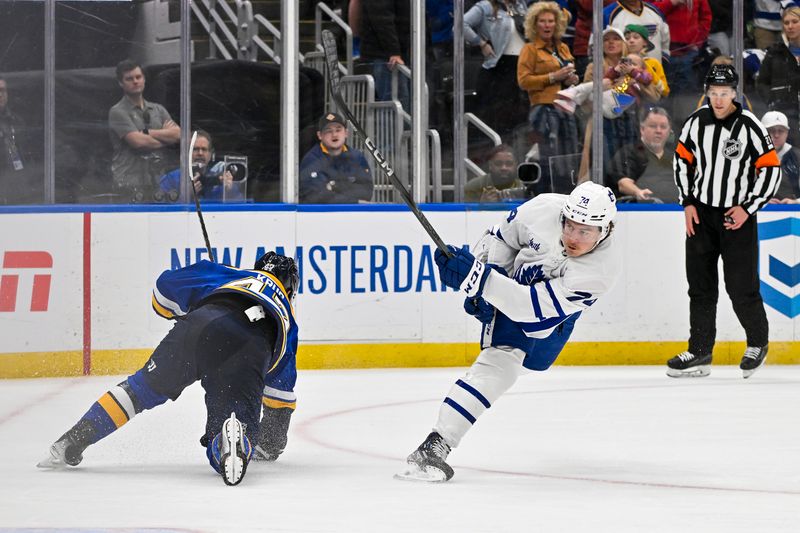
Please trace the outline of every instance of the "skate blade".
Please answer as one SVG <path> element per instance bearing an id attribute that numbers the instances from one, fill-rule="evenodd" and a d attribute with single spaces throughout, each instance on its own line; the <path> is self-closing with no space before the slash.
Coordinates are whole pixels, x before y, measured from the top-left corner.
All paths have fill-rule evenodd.
<path id="1" fill-rule="evenodd" d="M 237 455 L 232 454 L 223 458 L 223 462 L 224 480 L 227 485 L 235 485 L 242 481 L 245 462 Z"/>
<path id="2" fill-rule="evenodd" d="M 42 469 L 66 469 L 68 465 L 65 463 L 56 459 L 51 456 L 47 457 L 36 464 L 36 467 Z"/>
<path id="3" fill-rule="evenodd" d="M 668 368 L 666 372 L 667 376 L 675 378 L 690 377 L 705 377 L 710 375 L 710 365 L 701 365 L 687 370 L 683 370 Z"/>
<path id="4" fill-rule="evenodd" d="M 223 437 L 226 439 L 229 452 L 222 460 L 225 484 L 231 485 L 235 485 L 239 483 L 244 476 L 245 462 L 239 454 L 240 447 L 240 441 L 243 437 L 241 424 L 236 419 L 234 414 L 225 422 L 224 433 Z"/>
<path id="5" fill-rule="evenodd" d="M 394 475 L 393 478 L 398 480 L 409 481 L 435 483 L 442 483 L 447 481 L 446 474 L 440 469 L 430 466 L 425 466 L 421 467 L 415 464 L 408 463 L 405 470 Z"/>

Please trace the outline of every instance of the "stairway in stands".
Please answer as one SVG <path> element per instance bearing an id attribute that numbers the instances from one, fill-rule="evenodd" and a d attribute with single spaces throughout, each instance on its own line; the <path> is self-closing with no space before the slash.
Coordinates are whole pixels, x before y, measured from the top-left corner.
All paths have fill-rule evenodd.
<path id="1" fill-rule="evenodd" d="M 316 49 L 315 42 L 315 7 L 319 0 L 293 0 L 299 2 L 299 44 L 300 52 L 305 54 Z M 280 30 L 281 26 L 281 0 L 251 0 L 254 15 L 261 15 Z M 208 56 L 208 36 L 204 34 L 203 30 L 199 23 L 193 20 L 192 29 L 192 37 L 195 49 L 195 57 L 199 60 Z M 333 8 L 338 2 L 328 0 L 327 5 Z M 234 10 L 235 4 L 234 0 L 227 0 Z M 261 37 L 266 39 L 266 37 L 262 28 Z"/>

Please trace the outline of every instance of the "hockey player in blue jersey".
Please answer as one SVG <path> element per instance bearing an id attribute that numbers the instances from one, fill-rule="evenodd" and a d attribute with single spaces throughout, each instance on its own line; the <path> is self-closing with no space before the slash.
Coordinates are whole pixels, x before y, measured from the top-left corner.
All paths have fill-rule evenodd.
<path id="1" fill-rule="evenodd" d="M 299 282 L 297 265 L 291 258 L 269 252 L 257 260 L 252 270 L 240 269 L 206 261 L 160 274 L 153 292 L 153 309 L 162 317 L 176 320 L 175 325 L 160 343 L 142 368 L 99 398 L 75 425 L 52 445 L 48 456 L 36 466 L 44 468 L 57 468 L 78 465 L 86 448 L 109 435 L 139 413 L 176 399 L 186 387 L 199 380 L 205 392 L 207 416 L 205 433 L 201 439 L 211 465 L 228 485 L 236 485 L 243 479 L 250 458 L 273 460 L 284 450 L 291 415 L 295 406 L 296 356 L 298 332 L 291 303 Z"/>
<path id="2" fill-rule="evenodd" d="M 618 275 L 621 265 L 614 242 L 613 223 L 616 213 L 615 197 L 609 188 L 587 181 L 576 187 L 569 196 L 560 194 L 541 194 L 511 211 L 504 221 L 486 233 L 472 254 L 467 250 L 450 247 L 454 255 L 450 259 L 438 249 L 435 256 L 441 280 L 446 286 L 466 292 L 465 310 L 483 323 L 480 354 L 466 374 L 453 385 L 440 407 L 438 419 L 428 437 L 407 459 L 406 469 L 395 477 L 402 479 L 439 482 L 449 480 L 455 473 L 445 460 L 479 417 L 526 371 L 543 371 L 549 368 L 561 352 L 582 312 L 610 289 Z"/>

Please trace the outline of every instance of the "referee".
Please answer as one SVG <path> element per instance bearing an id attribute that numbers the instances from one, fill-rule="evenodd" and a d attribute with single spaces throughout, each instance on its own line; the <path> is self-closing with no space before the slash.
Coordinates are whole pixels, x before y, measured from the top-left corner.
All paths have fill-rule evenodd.
<path id="1" fill-rule="evenodd" d="M 674 164 L 675 179 L 684 209 L 686 233 L 686 269 L 690 301 L 690 334 L 688 350 L 667 361 L 667 375 L 672 377 L 695 376 L 701 377 L 709 375 L 716 332 L 716 311 L 718 296 L 718 260 L 722 256 L 725 286 L 738 319 L 746 333 L 747 347 L 740 363 L 744 378 L 748 378 L 764 363 L 768 348 L 768 324 L 760 292 L 758 270 L 758 238 L 756 212 L 765 205 L 777 190 L 781 176 L 780 162 L 767 131 L 755 116 L 735 101 L 738 76 L 732 65 L 713 65 L 706 78 L 706 94 L 710 102 L 696 111 L 685 121 L 675 153 Z"/>

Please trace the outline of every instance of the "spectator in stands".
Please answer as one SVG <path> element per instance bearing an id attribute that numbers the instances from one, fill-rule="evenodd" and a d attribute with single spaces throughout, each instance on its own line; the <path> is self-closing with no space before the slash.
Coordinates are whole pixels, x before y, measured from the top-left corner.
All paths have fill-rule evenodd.
<path id="1" fill-rule="evenodd" d="M 543 171 L 543 183 L 553 183 L 550 169 L 553 157 L 579 152 L 577 124 L 574 116 L 559 109 L 553 104 L 559 90 L 578 83 L 579 79 L 575 73 L 574 60 L 567 46 L 561 40 L 569 16 L 555 2 L 541 1 L 531 5 L 525 18 L 525 33 L 528 40 L 520 54 L 517 75 L 520 88 L 527 91 L 531 107 L 529 117 L 534 143 L 527 159 L 536 160 L 536 151 Z"/>
<path id="2" fill-rule="evenodd" d="M 607 167 L 606 182 L 621 198 L 634 202 L 678 203 L 678 190 L 673 177 L 672 155 L 675 147 L 671 145 L 671 127 L 669 115 L 666 110 L 660 107 L 649 107 L 641 113 L 640 132 L 640 139 L 636 142 L 627 145 L 617 152 L 611 162 Z"/>
<path id="3" fill-rule="evenodd" d="M 320 119 L 317 134 L 320 142 L 306 153 L 300 164 L 299 195 L 301 203 L 336 204 L 362 203 L 371 201 L 374 185 L 366 159 L 361 151 L 349 148 L 346 144 L 347 134 L 347 127 L 345 119 L 336 113 L 328 113 Z"/>
<path id="4" fill-rule="evenodd" d="M 785 10 L 782 15 L 783 33 L 783 41 L 770 46 L 761 64 L 757 81 L 757 89 L 763 101 L 767 103 L 769 109 L 783 112 L 788 118 L 790 127 L 789 140 L 793 145 L 800 145 L 800 136 L 798 136 L 798 112 L 800 88 L 800 7 L 794 6 Z"/>
<path id="5" fill-rule="evenodd" d="M 110 108 L 108 117 L 113 153 L 111 168 L 115 190 L 120 196 L 119 200 L 123 202 L 149 202 L 155 200 L 155 194 L 159 189 L 157 180 L 169 168 L 174 165 L 167 148 L 176 145 L 180 142 L 180 129 L 163 106 L 144 99 L 145 78 L 141 65 L 130 60 L 123 60 L 116 67 L 117 80 L 124 94 L 120 101 Z"/>
<path id="6" fill-rule="evenodd" d="M 575 32 L 575 36 L 572 51 L 575 58 L 576 73 L 581 80 L 585 73 L 586 67 L 591 60 L 589 56 L 589 37 L 592 32 L 592 17 L 594 0 L 574 0 L 574 4 L 576 9 Z M 603 0 L 604 7 L 616 2 L 616 0 Z"/>
<path id="7" fill-rule="evenodd" d="M 659 11 L 651 3 L 640 0 L 617 0 L 604 8 L 604 19 L 603 24 L 604 28 L 611 26 L 618 29 L 622 33 L 627 26 L 631 24 L 647 27 L 650 34 L 650 40 L 655 47 L 648 54 L 648 56 L 659 60 L 665 63 L 669 61 L 670 45 L 670 28 Z"/>
<path id="8" fill-rule="evenodd" d="M 631 105 L 620 115 L 613 119 L 603 118 L 604 143 L 604 160 L 607 164 L 613 157 L 615 153 L 625 145 L 636 142 L 639 137 L 639 128 L 637 115 L 640 105 Z M 622 31 L 612 26 L 607 26 L 603 32 L 603 56 L 604 60 L 601 72 L 606 72 L 617 67 L 623 57 L 627 56 L 627 46 Z M 584 162 L 581 167 L 580 176 L 585 176 L 588 171 L 587 163 L 591 140 L 591 128 L 587 128 L 584 144 Z M 591 82 L 594 78 L 594 63 L 589 63 L 584 78 L 584 82 Z M 642 92 L 648 102 L 654 101 L 649 90 Z"/>
<path id="9" fill-rule="evenodd" d="M 525 44 L 524 38 L 524 20 L 527 9 L 526 4 L 523 0 L 481 0 L 464 14 L 464 38 L 467 44 L 480 47 L 484 60 L 477 79 L 477 115 L 501 136 L 506 137 L 519 123 L 527 108 L 525 97 L 516 82 L 517 66 L 520 52 Z"/>
<path id="10" fill-rule="evenodd" d="M 732 4 L 731 0 L 709 0 L 709 5 L 712 14 L 710 31 L 708 38 L 708 45 L 718 51 L 721 55 L 728 56 L 732 56 L 733 52 L 733 44 L 732 37 L 733 21 Z"/>
<path id="11" fill-rule="evenodd" d="M 800 150 L 787 142 L 789 130 L 789 124 L 786 115 L 778 111 L 769 111 L 762 117 L 761 122 L 769 133 L 781 163 L 781 180 L 778 190 L 769 203 L 797 203 L 800 196 Z"/>
<path id="12" fill-rule="evenodd" d="M 653 77 L 641 56 L 634 54 L 628 54 L 621 58 L 618 64 L 605 72 L 602 82 L 603 88 L 602 112 L 604 117 L 610 119 L 618 118 L 630 107 L 640 103 L 641 96 L 647 91 L 653 94 L 655 99 L 660 98 L 660 93 L 655 89 L 651 89 Z M 577 106 L 592 98 L 594 82 L 590 81 L 559 91 L 554 104 L 566 112 L 573 113 Z"/>
<path id="13" fill-rule="evenodd" d="M 672 117 L 678 124 L 682 124 L 684 120 L 693 110 L 692 106 L 700 88 L 700 81 L 694 67 L 697 61 L 700 49 L 704 45 L 710 31 L 712 15 L 708 0 L 656 0 L 652 3 L 663 13 L 670 30 L 670 60 L 664 65 L 669 84 L 672 88 L 670 103 L 672 110 Z"/>
<path id="14" fill-rule="evenodd" d="M 469 180 L 464 186 L 464 201 L 469 202 L 496 202 L 526 199 L 526 190 L 524 185 L 517 175 L 517 164 L 513 149 L 508 145 L 502 144 L 493 148 L 489 155 L 487 167 L 488 173 Z"/>
<path id="15" fill-rule="evenodd" d="M 670 90 L 664 70 L 660 60 L 645 55 L 653 49 L 655 45 L 650 41 L 648 29 L 639 25 L 630 24 L 625 27 L 624 34 L 629 54 L 636 54 L 644 57 L 644 61 L 646 66 L 653 78 L 651 85 L 654 91 L 654 96 L 657 92 L 658 99 L 669 97 Z"/>
<path id="16" fill-rule="evenodd" d="M 753 20 L 753 36 L 755 43 L 755 47 L 761 49 L 767 49 L 774 45 L 780 44 L 782 40 L 781 35 L 782 30 L 785 35 L 785 25 L 781 24 L 782 17 L 781 13 L 793 6 L 798 6 L 798 2 L 794 0 L 755 0 L 755 6 Z"/>
<path id="17" fill-rule="evenodd" d="M 361 15 L 358 22 L 359 29 L 361 61 L 367 64 L 375 82 L 376 101 L 387 101 L 392 99 L 392 72 L 399 65 L 405 65 L 410 57 L 410 3 L 406 0 L 370 0 L 361 2 Z M 410 112 L 410 83 L 406 76 L 398 75 L 398 99 L 405 110 Z"/>
<path id="18" fill-rule="evenodd" d="M 209 201 L 219 201 L 241 193 L 235 192 L 234 177 L 229 170 L 225 168 L 225 161 L 218 161 L 211 165 L 214 154 L 213 142 L 210 134 L 203 130 L 197 130 L 197 138 L 193 147 L 192 160 L 192 167 L 193 177 L 192 184 L 199 199 Z M 156 195 L 156 201 L 175 201 L 179 198 L 181 170 L 179 168 L 171 171 L 160 178 L 159 182 L 161 195 Z M 245 198 L 241 197 L 237 199 L 243 200 Z"/>
<path id="19" fill-rule="evenodd" d="M 36 201 L 35 194 L 31 194 L 28 168 L 31 162 L 29 155 L 25 150 L 31 148 L 25 144 L 30 142 L 23 137 L 27 134 L 26 125 L 22 118 L 10 109 L 8 103 L 8 84 L 5 78 L 0 77 L 0 204 L 15 204 Z"/>

